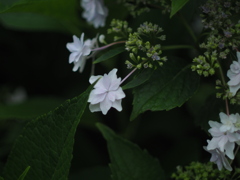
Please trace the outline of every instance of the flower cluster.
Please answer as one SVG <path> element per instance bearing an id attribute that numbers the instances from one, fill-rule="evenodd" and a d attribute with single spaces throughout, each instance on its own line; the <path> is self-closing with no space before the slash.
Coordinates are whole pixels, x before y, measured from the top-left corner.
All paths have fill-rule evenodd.
<path id="1" fill-rule="evenodd" d="M 240 3 L 236 1 L 226 0 L 221 0 L 217 1 L 213 0 L 208 0 L 205 4 L 200 7 L 202 11 L 202 22 L 205 29 L 210 30 L 209 36 L 207 38 L 205 42 L 200 45 L 200 47 L 205 49 L 210 52 L 216 49 L 219 53 L 219 58 L 223 59 L 227 58 L 226 57 L 229 53 L 231 49 L 233 49 L 237 48 L 240 44 L 238 37 L 240 33 L 240 22 L 236 19 L 233 17 L 238 15 L 240 10 Z"/>
<path id="2" fill-rule="evenodd" d="M 108 14 L 108 10 L 104 5 L 103 0 L 82 0 L 81 3 L 81 5 L 84 9 L 84 11 L 82 15 L 87 21 L 87 22 L 91 24 L 96 28 L 105 26 L 105 24 L 106 18 Z"/>
<path id="3" fill-rule="evenodd" d="M 116 19 L 113 19 L 110 24 L 110 27 L 112 27 L 107 30 L 108 35 L 109 34 L 114 34 L 112 33 L 117 34 L 117 36 L 115 35 L 114 37 L 114 41 L 117 41 L 121 39 L 126 39 L 132 31 L 132 27 L 131 29 L 128 25 L 128 23 L 129 22 Z"/>
<path id="4" fill-rule="evenodd" d="M 237 91 L 239 90 L 240 86 L 240 52 L 237 52 L 237 57 L 238 61 L 233 61 L 233 62 L 230 66 L 230 68 L 227 73 L 228 78 L 229 76 L 230 81 L 228 81 L 229 89 L 230 87 L 230 92 L 231 92 L 233 96 L 235 96 Z"/>
<path id="5" fill-rule="evenodd" d="M 212 135 L 212 139 L 207 141 L 209 143 L 208 144 L 204 149 L 212 154 L 210 161 L 216 163 L 218 167 L 219 170 L 221 170 L 223 166 L 228 170 L 231 171 L 232 169 L 225 155 L 230 159 L 233 160 L 234 158 L 234 152 L 235 143 L 238 143 L 240 139 L 240 116 L 238 113 L 229 115 L 225 115 L 227 114 L 221 112 L 219 115 L 220 117 L 221 123 L 214 121 L 209 121 L 210 128 L 208 132 Z"/>
<path id="6" fill-rule="evenodd" d="M 124 63 L 126 63 L 128 68 L 136 67 L 139 69 L 143 67 L 146 68 L 157 68 L 158 65 L 162 66 L 163 64 L 167 59 L 164 55 L 164 57 L 159 56 L 162 54 L 161 44 L 157 43 L 156 44 L 156 40 L 164 41 L 167 37 L 164 35 L 158 35 L 163 32 L 163 29 L 157 25 L 150 23 L 146 22 L 142 24 L 141 24 L 137 31 L 129 34 L 128 40 L 126 42 L 126 48 L 130 53 L 130 59 L 132 60 L 128 60 Z M 149 37 L 148 41 L 145 40 L 145 37 Z"/>
<path id="7" fill-rule="evenodd" d="M 206 163 L 195 162 L 191 162 L 190 165 L 184 166 L 186 167 L 178 166 L 177 167 L 177 171 L 171 175 L 171 179 L 172 178 L 176 180 L 218 180 L 230 180 L 232 176 L 231 177 L 231 172 L 224 169 L 220 171 L 219 170 L 214 168 L 213 163 L 210 162 Z M 240 173 L 236 173 L 236 178 L 239 174 Z"/>
<path id="8" fill-rule="evenodd" d="M 116 71 L 117 73 L 117 69 L 113 69 L 113 70 L 108 73 L 110 74 L 104 74 L 104 76 L 99 76 L 101 75 L 95 76 L 91 76 L 89 80 L 90 84 L 92 84 L 97 80 L 98 80 L 94 87 L 89 96 L 88 102 L 90 102 L 90 103 L 89 107 L 91 112 L 103 111 L 102 112 L 105 116 L 111 107 L 112 107 L 120 111 L 122 110 L 121 100 L 125 97 L 125 94 L 120 86 L 121 82 L 121 78 L 117 78 Z"/>
<path id="9" fill-rule="evenodd" d="M 82 72 L 85 66 L 86 61 L 90 54 L 93 48 L 97 46 L 97 42 L 96 38 L 92 39 L 93 40 L 88 39 L 84 41 L 84 34 L 83 32 L 80 38 L 80 39 L 74 35 L 73 38 L 73 42 L 71 43 L 67 43 L 66 47 L 71 53 L 69 57 L 69 63 L 73 63 L 74 64 L 73 71 L 75 72 L 79 69 L 80 72 Z"/>
<path id="10" fill-rule="evenodd" d="M 130 12 L 133 17 L 139 16 L 141 14 L 145 12 L 149 12 L 150 10 L 150 8 L 157 8 L 161 9 L 161 10 L 163 14 L 170 13 L 171 10 L 170 1 L 166 0 L 136 0 L 132 1 L 124 0 L 118 0 L 119 3 L 123 3 L 127 8 L 129 12 Z"/>
<path id="11" fill-rule="evenodd" d="M 192 65 L 191 68 L 194 71 L 198 71 L 196 72 L 200 75 L 204 75 L 206 77 L 210 75 L 214 75 L 215 73 L 215 69 L 220 67 L 220 66 L 217 61 L 217 55 L 216 51 L 214 51 L 210 54 L 207 52 L 204 53 L 204 56 L 201 55 L 193 59 L 193 62 L 197 64 Z"/>

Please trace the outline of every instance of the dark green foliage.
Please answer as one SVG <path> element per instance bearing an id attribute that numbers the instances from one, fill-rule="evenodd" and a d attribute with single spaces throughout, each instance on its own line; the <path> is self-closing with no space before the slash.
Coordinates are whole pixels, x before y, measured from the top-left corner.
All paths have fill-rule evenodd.
<path id="1" fill-rule="evenodd" d="M 29 122 L 26 126 L 21 134 L 16 141 L 3 172 L 3 176 L 5 180 L 10 180 L 17 179 L 27 166 L 31 167 L 25 179 L 26 180 L 65 180 L 67 179 L 72 157 L 72 152 L 75 132 L 86 106 L 89 93 L 93 86 L 90 86 L 87 91 L 76 98 L 67 101 L 56 109 L 48 114 L 41 116 Z"/>
<path id="2" fill-rule="evenodd" d="M 112 179 L 115 180 L 165 180 L 164 175 L 160 165 L 157 159 L 155 159 L 149 155 L 147 151 L 142 151 L 138 146 L 123 138 L 117 135 L 109 128 L 102 124 L 97 124 L 98 129 L 99 129 L 107 142 L 108 148 L 109 153 L 111 161 L 110 167 L 112 172 Z"/>

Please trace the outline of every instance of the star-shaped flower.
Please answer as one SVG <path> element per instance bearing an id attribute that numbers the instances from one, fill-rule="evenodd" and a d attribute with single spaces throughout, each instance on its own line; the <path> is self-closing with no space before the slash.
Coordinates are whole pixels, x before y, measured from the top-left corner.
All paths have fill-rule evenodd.
<path id="1" fill-rule="evenodd" d="M 76 71 L 79 69 L 80 72 L 82 72 L 85 66 L 86 60 L 90 54 L 92 49 L 96 44 L 96 38 L 92 39 L 93 40 L 88 39 L 84 41 L 84 33 L 82 33 L 80 39 L 76 36 L 74 34 L 73 38 L 73 42 L 71 43 L 67 43 L 66 47 L 71 53 L 69 57 L 69 63 L 74 63 L 73 71 L 75 72 Z"/>
<path id="2" fill-rule="evenodd" d="M 238 130 L 239 129 L 235 127 L 235 123 L 237 122 L 237 117 L 239 116 L 238 114 L 234 115 L 236 114 L 226 115 L 225 113 L 221 112 L 219 115 L 220 117 L 220 121 L 221 119 L 222 124 L 220 128 L 220 131 L 223 132 L 227 132 L 227 131 L 232 133 Z"/>
<path id="3" fill-rule="evenodd" d="M 121 78 L 117 78 L 116 71 L 117 73 L 117 69 L 113 69 L 113 70 L 108 73 L 110 74 L 104 74 L 104 76 L 91 76 L 89 81 L 92 85 L 97 79 L 99 79 L 95 85 L 89 96 L 88 102 L 90 102 L 90 103 L 89 107 L 91 112 L 103 111 L 101 112 L 105 115 L 106 115 L 109 109 L 112 107 L 120 111 L 122 110 L 121 100 L 125 97 L 125 94 L 120 86 L 121 80 Z"/>
<path id="4" fill-rule="evenodd" d="M 94 25 L 95 28 L 102 27 L 105 25 L 105 21 L 108 14 L 108 10 L 104 5 L 103 0 L 82 0 L 81 3 L 81 5 L 84 9 L 83 16 L 89 23 Z"/>
<path id="5" fill-rule="evenodd" d="M 232 61 L 234 62 L 230 65 L 230 69 L 227 72 L 227 76 L 229 77 L 230 81 L 228 81 L 229 89 L 230 87 L 230 92 L 231 92 L 233 96 L 235 96 L 237 91 L 239 90 L 240 86 L 240 52 L 237 52 L 237 55 L 238 61 Z"/>
<path id="6" fill-rule="evenodd" d="M 209 151 L 205 145 L 203 148 L 210 153 L 211 153 L 212 157 L 211 155 L 210 162 L 215 162 L 213 163 L 217 164 L 219 170 L 222 170 L 223 166 L 227 169 L 227 170 L 232 171 L 232 168 L 229 163 L 225 156 L 225 153 L 220 151 L 219 149 L 210 150 Z"/>
<path id="7" fill-rule="evenodd" d="M 237 134 L 229 132 L 224 132 L 220 131 L 221 124 L 217 122 L 213 121 L 209 121 L 209 125 L 212 127 L 209 130 L 209 132 L 213 137 L 208 143 L 207 149 L 209 150 L 213 150 L 218 148 L 219 150 L 223 152 L 225 151 L 227 156 L 231 159 L 234 159 L 234 155 L 233 151 L 235 146 L 235 142 L 239 141 L 238 140 Z"/>

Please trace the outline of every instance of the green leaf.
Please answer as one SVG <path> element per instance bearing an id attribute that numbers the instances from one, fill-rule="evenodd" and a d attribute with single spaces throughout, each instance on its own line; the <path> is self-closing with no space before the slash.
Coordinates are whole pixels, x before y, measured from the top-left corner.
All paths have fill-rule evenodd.
<path id="1" fill-rule="evenodd" d="M 18 104 L 8 105 L 0 105 L 0 119 L 27 119 L 34 118 L 41 115 L 46 113 L 60 105 L 63 101 L 64 100 L 52 97 L 35 97 L 31 98 L 22 103 Z"/>
<path id="2" fill-rule="evenodd" d="M 28 123 L 21 134 L 17 139 L 6 164 L 3 171 L 3 177 L 7 180 L 17 179 L 19 176 L 27 166 L 31 166 L 31 169 L 25 179 L 26 180 L 66 180 L 68 177 L 69 170 L 71 163 L 75 132 L 87 104 L 87 100 L 92 87 L 91 85 L 84 93 L 77 97 L 67 101 L 53 111 L 48 113 L 33 120 Z"/>
<path id="3" fill-rule="evenodd" d="M 9 2 L 1 0 L 0 3 L 0 21 L 7 27 L 25 30 L 52 30 L 64 32 L 70 32 L 71 34 L 75 34 L 80 35 L 80 20 L 78 17 L 77 7 L 79 6 L 78 2 L 74 0 L 27 0 L 9 1 Z"/>
<path id="4" fill-rule="evenodd" d="M 111 161 L 110 167 L 112 172 L 112 179 L 115 180 L 165 180 L 164 174 L 158 160 L 150 156 L 147 151 L 143 151 L 135 144 L 117 135 L 109 128 L 102 124 L 98 123 L 97 126 L 106 140 L 107 141 L 108 149 Z"/>
<path id="5" fill-rule="evenodd" d="M 124 90 L 136 87 L 144 83 L 150 78 L 154 71 L 151 69 L 150 68 L 146 69 L 140 70 L 140 72 L 133 78 L 134 79 L 122 87 L 123 91 Z"/>
<path id="6" fill-rule="evenodd" d="M 24 180 L 26 175 L 27 175 L 28 172 L 30 168 L 30 166 L 28 166 L 21 175 L 18 179 L 19 180 Z"/>
<path id="7" fill-rule="evenodd" d="M 178 12 L 189 0 L 172 0 L 171 9 L 171 11 L 170 18 Z"/>
<path id="8" fill-rule="evenodd" d="M 93 64 L 96 64 L 102 62 L 111 58 L 125 51 L 125 48 L 123 47 L 118 47 L 114 49 L 112 49 L 110 50 L 105 53 L 94 61 Z"/>
<path id="9" fill-rule="evenodd" d="M 192 72 L 189 65 L 185 64 L 187 63 L 181 59 L 176 58 L 172 59 L 168 58 L 170 59 L 161 67 L 157 69 L 148 81 L 144 84 L 134 89 L 133 110 L 130 119 L 131 120 L 135 119 L 138 115 L 148 110 L 155 111 L 165 110 L 169 110 L 180 106 L 190 98 L 194 94 L 198 87 L 199 83 L 199 77 L 196 72 Z"/>
<path id="10" fill-rule="evenodd" d="M 2 177 L 0 177 L 0 180 L 4 180 L 4 178 Z"/>

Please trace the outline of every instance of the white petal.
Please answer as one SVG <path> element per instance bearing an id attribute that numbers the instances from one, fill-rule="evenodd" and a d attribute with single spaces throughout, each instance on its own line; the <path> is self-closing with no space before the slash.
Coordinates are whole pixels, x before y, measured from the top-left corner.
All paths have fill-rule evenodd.
<path id="1" fill-rule="evenodd" d="M 81 64 L 79 72 L 82 73 L 84 69 L 86 62 L 87 59 L 84 57 L 82 60 L 82 64 Z"/>
<path id="2" fill-rule="evenodd" d="M 214 137 L 218 137 L 223 135 L 224 133 L 225 132 L 221 132 L 220 129 L 216 128 L 217 127 L 213 127 L 209 129 L 208 132 Z"/>
<path id="3" fill-rule="evenodd" d="M 228 81 L 228 85 L 231 86 L 235 86 L 239 84 L 240 82 L 240 73 L 238 74 L 237 74 L 230 79 L 230 81 Z"/>
<path id="4" fill-rule="evenodd" d="M 69 63 L 76 62 L 79 60 L 80 56 L 79 52 L 72 52 L 69 57 Z"/>
<path id="5" fill-rule="evenodd" d="M 227 115 L 225 113 L 221 112 L 219 114 L 220 119 L 222 123 L 227 121 L 229 119 Z"/>
<path id="6" fill-rule="evenodd" d="M 96 75 L 98 76 L 91 76 L 89 80 L 90 84 L 92 84 L 97 80 L 103 76 L 100 75 Z"/>
<path id="7" fill-rule="evenodd" d="M 91 112 L 96 112 L 101 111 L 100 106 L 100 104 L 89 104 L 89 108 Z"/>
<path id="8" fill-rule="evenodd" d="M 222 136 L 218 143 L 218 146 L 222 152 L 224 152 L 225 146 L 228 141 L 228 138 L 226 136 Z"/>
<path id="9" fill-rule="evenodd" d="M 221 127 L 221 124 L 219 122 L 215 121 L 210 121 L 208 122 L 210 126 L 210 127 L 214 127 L 219 128 Z"/>
<path id="10" fill-rule="evenodd" d="M 212 138 L 212 140 L 208 142 L 207 149 L 207 150 L 211 150 L 215 149 L 219 147 L 218 144 L 218 143 L 220 140 L 220 138 Z"/>
<path id="11" fill-rule="evenodd" d="M 235 96 L 237 91 L 240 89 L 240 84 L 236 86 L 229 86 L 230 92 L 231 92 L 233 96 Z"/>
<path id="12" fill-rule="evenodd" d="M 228 142 L 225 146 L 226 154 L 229 158 L 233 160 L 234 158 L 234 152 L 233 152 L 235 145 L 235 143 Z"/>
<path id="13" fill-rule="evenodd" d="M 236 55 L 237 53 L 238 62 L 240 62 L 240 52 L 238 50 L 237 52 Z"/>
<path id="14" fill-rule="evenodd" d="M 113 102 L 112 107 L 119 111 L 122 111 L 122 107 L 121 102 L 123 100 L 117 100 Z"/>
<path id="15" fill-rule="evenodd" d="M 115 93 L 111 91 L 107 93 L 107 97 L 110 101 L 114 102 L 116 98 L 115 97 Z"/>
<path id="16" fill-rule="evenodd" d="M 101 102 L 104 101 L 105 97 L 106 97 L 106 93 L 102 94 L 96 94 L 96 90 L 97 91 L 95 88 L 94 90 L 92 90 L 89 96 L 88 102 L 90 102 L 92 104 L 96 104 Z"/>
<path id="17" fill-rule="evenodd" d="M 118 100 L 123 98 L 126 97 L 126 96 L 121 87 L 119 87 L 115 92 L 114 90 L 115 96 L 115 98 Z"/>
<path id="18" fill-rule="evenodd" d="M 101 102 L 100 103 L 100 108 L 103 114 L 106 115 L 108 111 L 112 106 L 112 102 L 107 98 L 106 98 Z"/>

